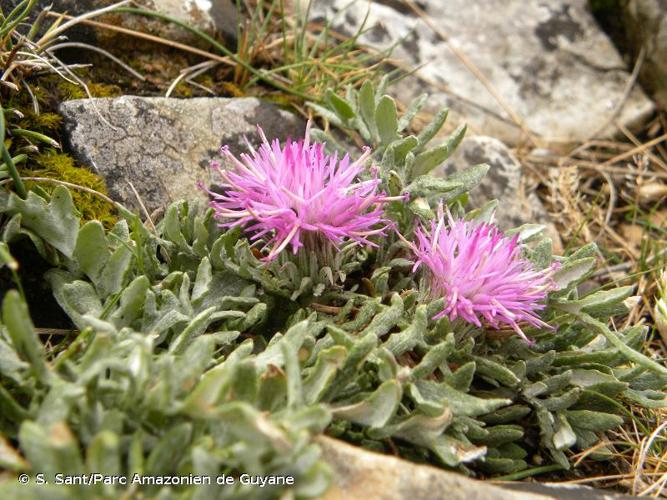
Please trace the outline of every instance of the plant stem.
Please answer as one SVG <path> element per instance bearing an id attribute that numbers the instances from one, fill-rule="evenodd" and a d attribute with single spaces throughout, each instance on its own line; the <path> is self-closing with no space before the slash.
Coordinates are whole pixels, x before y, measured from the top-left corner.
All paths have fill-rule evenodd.
<path id="1" fill-rule="evenodd" d="M 493 481 L 517 481 L 529 477 L 549 472 L 564 470 L 563 467 L 557 464 L 550 464 L 552 465 L 547 465 L 524 470 L 506 475 L 492 478 Z"/>
<path id="2" fill-rule="evenodd" d="M 10 176 L 14 182 L 16 192 L 21 198 L 25 199 L 27 196 L 27 191 L 13 161 L 13 160 L 5 145 L 5 138 L 6 132 L 4 111 L 4 107 L 0 106 L 0 144 L 2 159 L 6 166 Z"/>

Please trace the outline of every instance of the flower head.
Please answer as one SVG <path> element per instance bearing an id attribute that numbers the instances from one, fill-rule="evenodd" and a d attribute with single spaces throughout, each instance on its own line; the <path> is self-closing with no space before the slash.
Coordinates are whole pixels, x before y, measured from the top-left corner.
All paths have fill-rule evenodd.
<path id="1" fill-rule="evenodd" d="M 266 238 L 266 248 L 272 247 L 267 259 L 271 260 L 290 244 L 295 254 L 308 241 L 323 238 L 337 247 L 349 241 L 374 246 L 368 237 L 378 234 L 384 234 L 389 223 L 383 217 L 383 204 L 390 199 L 378 192 L 379 179 L 375 177 L 361 181 L 359 177 L 370 154 L 368 149 L 355 161 L 351 161 L 347 153 L 341 160 L 336 153 L 327 156 L 321 143 L 310 143 L 308 126 L 304 139 L 297 142 L 290 140 L 282 147 L 277 139 L 270 143 L 262 130 L 257 127 L 263 142 L 257 151 L 246 141 L 249 152 L 235 157 L 225 145 L 221 153 L 230 160 L 233 168 L 226 170 L 217 163 L 212 164 L 224 180 L 224 194 L 210 193 L 216 218 L 229 221 L 222 226 L 243 226 L 247 232 L 253 233 L 251 240 Z"/>
<path id="2" fill-rule="evenodd" d="M 446 222 L 444 213 L 440 210 L 438 219 L 431 222 L 430 233 L 425 227 L 418 227 L 415 232 L 416 240 L 412 247 L 417 257 L 415 268 L 424 265 L 431 295 L 445 298 L 445 308 L 432 319 L 438 319 L 445 316 L 452 320 L 459 317 L 481 328 L 483 320 L 490 326 L 497 329 L 503 324 L 511 326 L 524 340 L 529 341 L 519 326 L 520 321 L 534 326 L 551 328 L 538 317 L 537 312 L 544 308 L 544 300 L 552 286 L 551 269 L 535 270 L 530 262 L 520 256 L 521 247 L 518 241 L 518 234 L 512 238 L 506 237 L 496 226 L 486 223 L 474 223 L 461 220 L 453 220 L 448 212 Z"/>

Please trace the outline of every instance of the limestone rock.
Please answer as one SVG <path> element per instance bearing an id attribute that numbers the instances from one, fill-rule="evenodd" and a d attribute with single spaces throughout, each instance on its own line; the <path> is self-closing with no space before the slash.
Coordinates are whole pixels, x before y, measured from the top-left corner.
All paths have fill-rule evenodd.
<path id="1" fill-rule="evenodd" d="M 238 16 L 234 0 L 136 0 L 134 6 L 156 11 L 185 23 L 192 27 L 211 34 L 218 32 L 230 43 L 235 43 Z M 112 23 L 128 28 L 151 33 L 173 40 L 185 43 L 201 44 L 201 40 L 191 33 L 173 24 L 160 20 L 138 15 L 127 14 L 121 17 L 114 15 Z M 51 11 L 77 16 L 115 3 L 119 0 L 39 0 L 31 13 L 32 19 L 45 8 L 51 4 Z M 95 42 L 90 29 L 80 24 L 67 32 L 68 36 L 73 41 Z M 21 1 L 17 0 L 0 0 L 0 5 L 6 14 Z"/>
<path id="2" fill-rule="evenodd" d="M 235 0 L 141 0 L 145 7 L 176 19 L 208 33 L 218 32 L 224 36 L 226 40 L 235 40 L 238 18 Z M 171 39 L 182 39 L 186 41 L 193 36 L 174 25 L 169 26 L 158 20 L 155 24 L 151 24 L 149 28 Z"/>
<path id="3" fill-rule="evenodd" d="M 459 500 L 545 500 L 562 499 L 617 500 L 632 498 L 590 488 L 569 485 L 526 483 L 508 483 L 509 489 L 481 481 L 468 478 L 462 475 L 425 465 L 419 465 L 393 457 L 371 452 L 328 437 L 319 437 L 318 441 L 323 453 L 323 457 L 333 470 L 334 476 L 333 484 L 321 498 L 325 500 L 367 499 L 388 500 L 425 500 L 436 499 Z"/>
<path id="4" fill-rule="evenodd" d="M 623 19 L 627 38 L 633 50 L 636 57 L 643 46 L 646 50 L 645 59 L 640 72 L 640 79 L 642 83 L 654 96 L 661 105 L 667 107 L 667 0 L 629 0 L 625 3 Z"/>
<path id="5" fill-rule="evenodd" d="M 492 2 L 461 0 L 422 0 L 419 4 L 451 43 L 475 65 L 512 110 L 522 118 L 528 128 L 545 142 L 585 140 L 605 125 L 623 96 L 629 75 L 619 54 L 588 11 L 586 0 L 558 0 L 538 2 L 499 0 Z M 329 19 L 335 29 L 350 34 L 357 31 L 368 13 L 365 31 L 359 41 L 378 49 L 385 49 L 398 42 L 392 55 L 410 68 L 419 67 L 416 78 L 404 78 L 393 91 L 404 101 L 425 91 L 431 94 L 428 105 L 432 111 L 447 107 L 461 115 L 475 133 L 496 137 L 511 145 L 521 138 L 521 132 L 483 84 L 459 59 L 433 30 L 404 3 L 393 0 L 360 1 L 345 10 L 350 0 L 315 0 L 312 19 Z M 619 116 L 620 122 L 631 128 L 644 122 L 653 111 L 654 105 L 636 85 L 625 102 Z"/>
<path id="6" fill-rule="evenodd" d="M 124 96 L 117 98 L 82 99 L 64 102 L 60 107 L 69 148 L 74 156 L 105 179 L 111 196 L 124 205 L 137 210 L 139 206 L 130 186 L 130 181 L 150 212 L 178 199 L 205 199 L 203 192 L 196 187 L 197 182 L 211 184 L 210 160 L 220 158 L 219 151 L 220 145 L 227 144 L 235 154 L 245 150 L 244 136 L 248 136 L 251 142 L 257 142 L 256 125 L 261 125 L 269 138 L 276 137 L 282 140 L 303 135 L 306 125 L 296 116 L 255 98 L 203 98 L 181 99 Z"/>
<path id="7" fill-rule="evenodd" d="M 489 484 L 471 479 L 459 474 L 440 470 L 430 466 L 416 464 L 396 458 L 368 451 L 331 438 L 323 437 L 318 438 L 324 459 L 334 471 L 334 483 L 323 496 L 323 500 L 365 499 L 388 500 L 423 500 L 440 498 L 450 500 L 484 500 L 493 498 L 495 500 L 547 500 L 548 497 L 534 494 L 509 492 Z"/>

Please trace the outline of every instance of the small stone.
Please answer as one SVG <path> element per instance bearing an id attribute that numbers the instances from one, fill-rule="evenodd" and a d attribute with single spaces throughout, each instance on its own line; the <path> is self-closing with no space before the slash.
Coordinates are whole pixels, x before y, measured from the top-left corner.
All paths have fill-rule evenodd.
<path id="1" fill-rule="evenodd" d="M 496 199 L 499 203 L 495 220 L 502 229 L 507 229 L 528 223 L 541 223 L 548 222 L 547 211 L 534 193 L 527 194 L 522 165 L 505 144 L 495 138 L 483 136 L 469 136 L 464 139 L 450 159 L 436 172 L 440 175 L 449 175 L 457 171 L 463 170 L 471 166 L 484 163 L 489 165 L 489 171 L 480 184 L 469 193 L 470 205 L 474 208 L 479 208 L 487 202 Z"/>
<path id="2" fill-rule="evenodd" d="M 63 116 L 67 142 L 73 156 L 105 179 L 111 197 L 128 208 L 139 210 L 140 206 L 129 184 L 132 183 L 149 212 L 165 206 L 170 202 L 180 199 L 206 199 L 205 195 L 197 186 L 198 181 L 210 186 L 212 181 L 210 163 L 212 159 L 222 160 L 218 150 L 226 143 L 235 154 L 245 151 L 245 135 L 255 145 L 259 143 L 256 126 L 260 125 L 268 137 L 281 139 L 303 136 L 305 126 L 302 119 L 256 98 L 197 98 L 187 99 L 123 96 L 118 98 L 81 99 L 64 102 L 58 109 Z"/>

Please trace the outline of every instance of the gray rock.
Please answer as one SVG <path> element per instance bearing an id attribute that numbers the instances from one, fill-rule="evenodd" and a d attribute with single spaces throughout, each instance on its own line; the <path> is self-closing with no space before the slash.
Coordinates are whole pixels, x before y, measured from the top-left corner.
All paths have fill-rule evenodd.
<path id="1" fill-rule="evenodd" d="M 623 18 L 627 38 L 633 50 L 635 58 L 643 46 L 646 51 L 645 59 L 640 72 L 640 79 L 642 83 L 654 96 L 661 105 L 667 107 L 667 0 L 629 0 L 625 2 Z"/>
<path id="2" fill-rule="evenodd" d="M 393 457 L 371 452 L 328 437 L 319 437 L 318 441 L 323 453 L 323 457 L 333 470 L 334 476 L 333 484 L 321 498 L 327 500 L 361 499 L 394 500 L 425 500 L 436 499 L 459 500 L 548 500 L 564 498 L 580 498 L 606 500 L 618 500 L 631 497 L 618 496 L 609 492 L 580 487 L 564 486 L 553 484 L 543 485 L 531 483 L 512 483 L 511 490 L 482 481 L 471 479 L 459 474 L 424 465 L 419 465 Z"/>
<path id="3" fill-rule="evenodd" d="M 515 482 L 513 483 L 504 483 L 501 487 L 520 492 L 526 492 L 540 494 L 554 499 L 571 500 L 627 500 L 641 498 L 634 496 L 619 494 L 606 490 L 601 490 L 582 485 L 565 484 L 553 483 Z"/>
<path id="4" fill-rule="evenodd" d="M 419 3 L 450 42 L 475 64 L 512 110 L 522 118 L 529 129 L 546 141 L 583 141 L 604 126 L 622 98 L 629 75 L 621 58 L 586 8 L 587 0 L 518 1 L 424 0 Z M 347 10 L 348 0 L 314 0 L 313 19 L 329 18 L 335 29 L 351 34 L 359 28 L 368 12 L 367 29 L 359 41 L 382 50 L 397 42 L 393 56 L 410 67 L 420 67 L 416 74 L 421 78 L 404 78 L 393 91 L 404 101 L 424 91 L 431 93 L 428 105 L 432 111 L 448 106 L 462 116 L 476 133 L 497 137 L 509 144 L 515 144 L 521 137 L 521 132 L 486 88 L 431 29 L 404 4 L 395 0 L 360 1 Z M 654 104 L 636 86 L 626 100 L 619 116 L 620 122 L 631 128 L 643 123 L 654 110 Z M 609 127 L 604 132 L 609 135 L 614 130 Z"/>
<path id="5" fill-rule="evenodd" d="M 174 18 L 195 28 L 210 34 L 218 32 L 230 43 L 235 43 L 238 16 L 234 0 L 136 0 L 135 6 L 149 9 Z M 127 28 L 148 32 L 176 41 L 202 45 L 201 39 L 176 25 L 157 19 L 136 15 L 127 14 L 122 17 L 114 17 L 114 24 L 119 24 Z M 30 14 L 34 17 L 50 4 L 52 11 L 77 16 L 115 3 L 119 0 L 39 0 Z M 66 32 L 71 40 L 94 42 L 94 36 L 89 28 L 78 26 Z M 21 1 L 19 0 L 0 0 L 0 5 L 6 14 Z"/>
<path id="6" fill-rule="evenodd" d="M 535 494 L 510 492 L 486 483 L 474 480 L 458 474 L 423 465 L 419 465 L 393 457 L 371 452 L 327 437 L 320 437 L 318 440 L 322 450 L 324 459 L 334 471 L 334 483 L 323 496 L 322 500 L 364 499 L 387 500 L 415 500 L 436 499 L 459 500 L 484 500 L 488 499 L 501 500 L 546 500 L 550 497 Z"/>
<path id="7" fill-rule="evenodd" d="M 238 18 L 235 0 L 141 0 L 142 4 L 151 9 L 176 19 L 209 33 L 218 32 L 224 36 L 227 41 L 235 40 Z M 162 20 L 150 25 L 151 30 L 159 33 L 171 39 L 183 39 L 187 40 L 193 36 L 175 25 L 166 25 Z"/>
<path id="8" fill-rule="evenodd" d="M 465 138 L 452 156 L 437 172 L 441 175 L 448 175 L 456 171 L 462 170 L 476 164 L 485 163 L 490 166 L 489 172 L 478 186 L 469 193 L 471 207 L 478 208 L 494 198 L 500 202 L 496 215 L 496 221 L 501 228 L 506 229 L 528 223 L 545 223 L 549 221 L 547 211 L 534 193 L 526 194 L 522 173 L 522 165 L 505 144 L 495 138 L 483 136 L 470 136 Z"/>
<path id="9" fill-rule="evenodd" d="M 219 148 L 226 143 L 236 155 L 245 150 L 244 135 L 257 144 L 257 124 L 261 125 L 269 138 L 277 137 L 282 140 L 303 135 L 306 125 L 296 116 L 255 98 L 203 98 L 181 99 L 123 96 L 118 98 L 90 99 L 67 101 L 60 106 L 69 148 L 74 156 L 104 178 L 111 196 L 124 205 L 137 210 L 139 206 L 129 184 L 131 182 L 150 212 L 178 199 L 205 199 L 203 192 L 196 187 L 197 182 L 211 183 L 210 160 L 220 159 Z"/>

